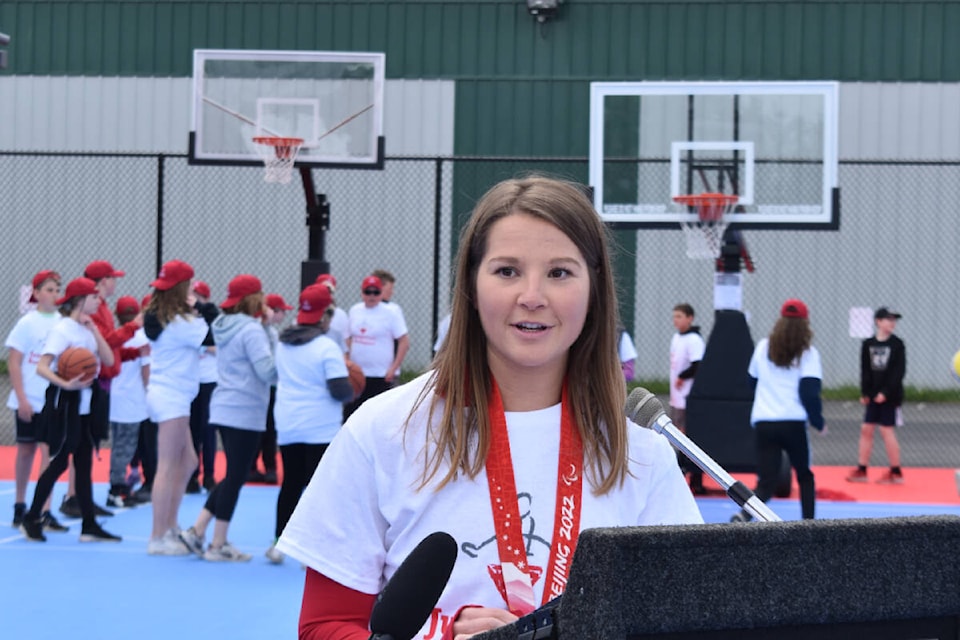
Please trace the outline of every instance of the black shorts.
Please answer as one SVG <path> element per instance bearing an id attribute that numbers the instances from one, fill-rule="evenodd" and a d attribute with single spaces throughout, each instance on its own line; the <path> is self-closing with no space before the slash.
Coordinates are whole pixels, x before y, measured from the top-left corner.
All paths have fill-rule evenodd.
<path id="1" fill-rule="evenodd" d="M 866 406 L 864 414 L 864 423 L 869 424 L 878 424 L 882 426 L 895 427 L 903 425 L 900 406 L 888 402 L 882 403 L 869 402 Z"/>
<path id="2" fill-rule="evenodd" d="M 21 420 L 16 410 L 13 411 L 14 415 L 16 430 L 16 442 L 21 443 L 34 443 L 39 441 L 40 435 L 38 428 L 44 415 L 43 412 L 35 412 L 30 422 L 25 422 Z"/>

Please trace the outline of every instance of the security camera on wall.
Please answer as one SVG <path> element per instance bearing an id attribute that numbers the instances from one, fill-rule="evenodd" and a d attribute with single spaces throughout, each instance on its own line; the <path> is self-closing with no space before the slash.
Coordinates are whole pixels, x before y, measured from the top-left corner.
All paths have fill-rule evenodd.
<path id="1" fill-rule="evenodd" d="M 5 69 L 7 66 L 7 51 L 0 49 L 0 69 Z M 4 33 L 0 32 L 0 47 L 4 47 L 9 45 L 11 39 L 10 36 Z"/>

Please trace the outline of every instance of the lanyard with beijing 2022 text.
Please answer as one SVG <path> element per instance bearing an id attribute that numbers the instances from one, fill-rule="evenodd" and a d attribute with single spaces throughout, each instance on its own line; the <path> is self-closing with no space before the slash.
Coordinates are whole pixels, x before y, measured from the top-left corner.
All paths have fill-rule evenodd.
<path id="1" fill-rule="evenodd" d="M 489 411 L 491 426 L 491 442 L 486 468 L 499 555 L 502 583 L 498 585 L 509 610 L 517 616 L 523 616 L 536 609 L 531 568 L 528 564 L 503 403 L 498 387 L 493 380 L 489 403 Z M 561 406 L 560 448 L 553 533 L 542 599 L 543 604 L 563 593 L 578 535 L 582 501 L 583 452 L 582 441 L 573 417 L 566 383 L 563 385 Z"/>

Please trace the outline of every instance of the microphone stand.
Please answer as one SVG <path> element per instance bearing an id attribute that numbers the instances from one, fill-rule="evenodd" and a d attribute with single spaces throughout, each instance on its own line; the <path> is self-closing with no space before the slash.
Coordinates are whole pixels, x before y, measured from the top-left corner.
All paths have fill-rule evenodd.
<path id="1" fill-rule="evenodd" d="M 677 438 L 674 432 L 675 428 L 669 418 L 661 411 L 651 424 L 650 428 L 666 437 L 674 447 L 678 449 L 723 488 L 727 495 L 737 504 L 752 516 L 758 520 L 766 522 L 777 522 L 783 520 L 775 513 L 746 486 L 741 482 L 735 479 L 714 461 L 698 446 L 688 438 Z"/>

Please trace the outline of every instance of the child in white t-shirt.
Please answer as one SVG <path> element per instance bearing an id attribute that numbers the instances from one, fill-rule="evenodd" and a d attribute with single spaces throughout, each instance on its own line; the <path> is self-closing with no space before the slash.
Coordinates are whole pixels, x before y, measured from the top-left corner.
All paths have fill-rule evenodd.
<path id="1" fill-rule="evenodd" d="M 123 362 L 119 374 L 112 380 L 109 413 L 111 440 L 110 473 L 110 489 L 107 499 L 108 506 L 119 508 L 134 506 L 139 503 L 126 482 L 126 470 L 136 451 L 142 423 L 149 418 L 146 402 L 146 387 L 149 377 L 149 357 L 142 356 L 136 359 Z M 116 315 L 121 326 L 134 319 L 141 311 L 136 299 L 130 296 L 122 296 L 116 303 Z M 123 346 L 128 348 L 139 349 L 149 342 L 141 327 Z"/>
<path id="2" fill-rule="evenodd" d="M 15 499 L 12 527 L 19 528 L 27 509 L 25 500 L 27 485 L 37 451 L 41 457 L 41 470 L 49 464 L 49 449 L 40 439 L 46 390 L 49 383 L 36 374 L 36 367 L 41 355 L 43 346 L 50 331 L 60 318 L 56 311 L 56 301 L 60 294 L 60 275 L 51 270 L 39 271 L 33 278 L 30 300 L 37 307 L 27 312 L 19 319 L 7 338 L 5 345 L 9 351 L 7 365 L 12 389 L 6 406 L 13 410 L 16 428 Z M 42 514 L 44 530 L 66 531 L 67 527 L 59 523 L 51 513 L 48 499 Z"/>

